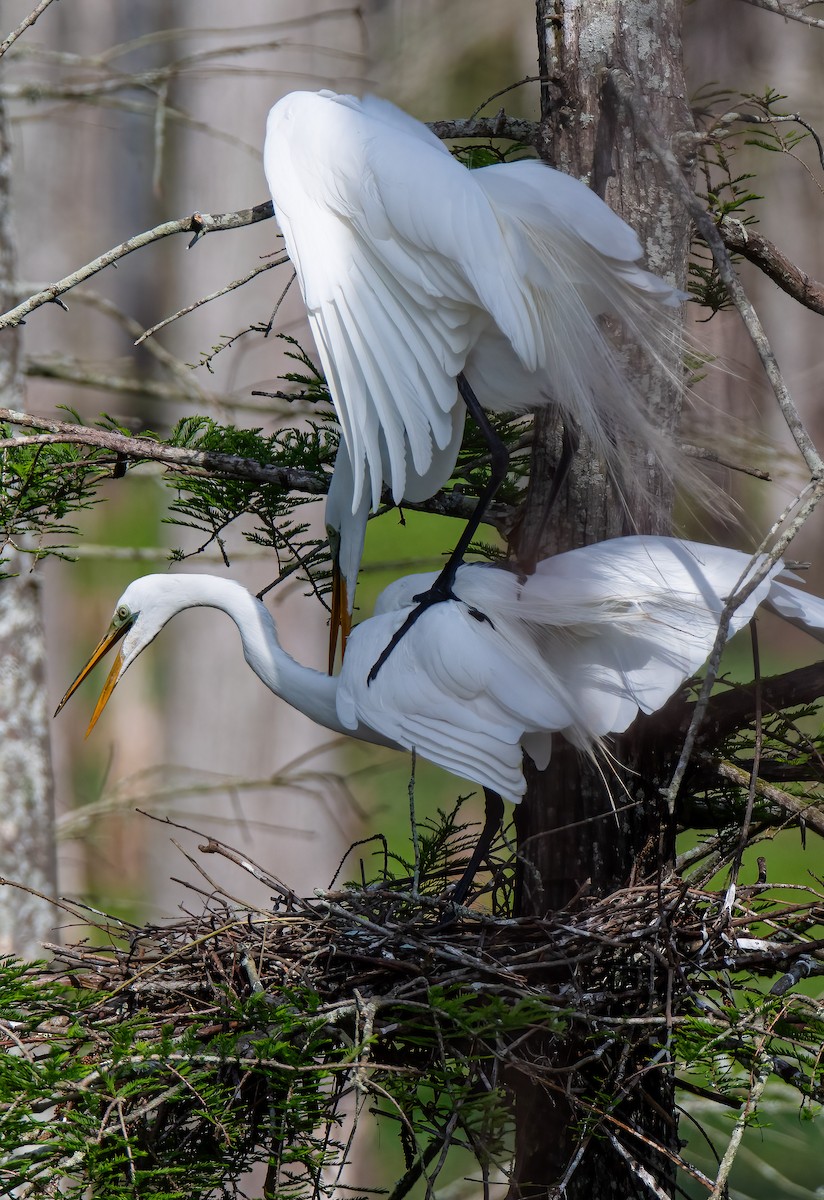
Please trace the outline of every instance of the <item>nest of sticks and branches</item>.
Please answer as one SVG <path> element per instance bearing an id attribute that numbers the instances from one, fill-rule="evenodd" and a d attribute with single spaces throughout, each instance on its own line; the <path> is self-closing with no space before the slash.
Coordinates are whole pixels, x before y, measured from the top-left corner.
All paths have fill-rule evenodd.
<path id="1" fill-rule="evenodd" d="M 68 909 L 94 928 L 80 944 L 52 947 L 54 960 L 41 968 L 8 967 L 3 977 L 3 1080 L 5 1145 L 16 1149 L 0 1161 L 2 1194 L 84 1196 L 178 1196 L 241 1195 L 239 1180 L 256 1161 L 267 1165 L 266 1195 L 311 1197 L 331 1193 L 339 1184 L 359 1119 L 367 1110 L 394 1124 L 404 1156 L 394 1200 L 422 1179 L 430 1192 L 452 1146 L 470 1151 L 484 1180 L 505 1171 L 511 1151 L 510 1091 L 522 1080 L 576 1097 L 581 1137 L 621 1135 L 620 1114 L 601 1097 L 619 1094 L 625 1103 L 642 1081 L 627 1069 L 637 1051 L 670 1081 L 743 1112 L 757 1080 L 776 1075 L 798 1088 L 802 1105 L 824 1098 L 818 1048 L 824 1039 L 823 1007 L 797 989 L 804 976 L 824 971 L 824 892 L 811 887 L 742 886 L 731 896 L 672 874 L 598 899 L 582 893 L 567 910 L 539 919 L 506 917 L 508 871 L 501 868 L 484 887 L 488 911 L 456 909 L 433 893 L 443 882 L 389 877 L 302 899 L 242 854 L 210 838 L 199 847 L 203 855 L 221 855 L 270 891 L 271 905 L 246 908 L 213 883 L 199 859 L 209 889 L 194 888 L 199 913 L 161 926 L 94 918 L 80 905 Z M 576 1091 L 576 1059 L 589 1063 L 589 1089 Z M 602 1063 L 600 1087 L 592 1089 L 592 1061 Z"/>

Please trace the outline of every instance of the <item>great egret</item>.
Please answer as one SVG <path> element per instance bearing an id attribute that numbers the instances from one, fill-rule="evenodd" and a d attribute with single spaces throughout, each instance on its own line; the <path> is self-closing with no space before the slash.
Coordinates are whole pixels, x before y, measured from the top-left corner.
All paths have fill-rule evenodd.
<path id="1" fill-rule="evenodd" d="M 494 834 L 502 809 L 501 798 L 518 803 L 524 793 L 523 750 L 543 769 L 550 762 L 552 734 L 559 732 L 585 753 L 596 754 L 607 734 L 625 731 L 639 711 L 653 713 L 703 663 L 714 641 L 723 604 L 751 563 L 745 553 L 671 538 L 633 536 L 596 544 L 547 559 L 525 581 L 504 568 L 464 563 L 455 574 L 455 599 L 427 610 L 398 646 L 372 686 L 366 686 L 369 668 L 407 617 L 415 595 L 435 576 L 411 575 L 394 582 L 380 595 L 374 616 L 354 628 L 339 676 L 333 677 L 297 664 L 280 646 L 274 621 L 264 605 L 236 582 L 206 574 L 148 575 L 130 584 L 118 602 L 111 626 L 59 704 L 58 713 L 98 660 L 119 642 L 120 647 L 91 719 L 91 731 L 121 675 L 175 614 L 189 607 L 206 606 L 223 610 L 237 625 L 247 663 L 269 689 L 322 726 L 363 740 L 409 750 L 484 788 L 488 815 L 482 838 L 456 894 L 461 900 Z M 762 604 L 824 641 L 824 601 L 780 582 L 780 561 L 731 617 L 730 633 L 742 627 Z"/>
<path id="2" fill-rule="evenodd" d="M 376 509 L 386 483 L 395 501 L 432 496 L 448 480 L 457 459 L 466 404 L 490 441 L 493 474 L 468 527 L 438 580 L 435 598 L 448 598 L 454 571 L 506 469 L 507 453 L 482 411 L 520 411 L 553 403 L 561 410 L 567 428 L 585 433 L 621 483 L 632 463 L 630 445 L 654 453 L 670 474 L 680 473 L 678 452 L 652 425 L 599 318 L 614 316 L 655 361 L 664 359 L 674 331 L 666 311 L 676 309 L 685 295 L 638 265 L 643 252 L 636 234 L 587 185 L 534 159 L 467 170 L 423 124 L 382 99 L 320 92 L 290 93 L 271 108 L 267 121 L 264 167 L 279 224 L 300 285 L 320 358 L 342 429 L 347 457 L 339 464 L 327 517 L 343 580 L 334 594 L 350 612 L 369 508 Z"/>

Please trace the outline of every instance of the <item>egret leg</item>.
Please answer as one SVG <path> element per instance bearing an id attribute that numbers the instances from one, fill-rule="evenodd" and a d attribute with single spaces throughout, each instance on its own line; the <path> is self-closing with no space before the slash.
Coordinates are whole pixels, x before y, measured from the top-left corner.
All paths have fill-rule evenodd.
<path id="1" fill-rule="evenodd" d="M 456 598 L 453 591 L 455 576 L 493 498 L 506 476 L 509 463 L 509 452 L 507 446 L 497 434 L 469 384 L 461 373 L 457 378 L 457 386 L 469 413 L 479 427 L 489 449 L 491 464 L 490 479 L 482 492 L 462 534 L 435 582 L 429 590 L 415 596 L 416 606 L 393 636 L 369 672 L 366 683 L 371 684 L 398 643 L 426 609 L 437 603 Z"/>
<path id="2" fill-rule="evenodd" d="M 579 447 L 580 438 L 577 428 L 565 419 L 563 426 L 561 449 L 550 490 L 543 508 L 542 516 L 534 536 L 530 538 L 531 544 L 527 550 L 518 554 L 518 564 L 524 575 L 530 575 L 534 573 L 538 558 L 539 547 L 543 531 L 548 522 L 550 513 L 568 476 Z"/>
<path id="3" fill-rule="evenodd" d="M 499 794 L 484 788 L 485 804 L 485 821 L 478 842 L 462 875 L 449 898 L 457 905 L 463 905 L 475 875 L 488 853 L 495 837 L 502 824 L 504 812 L 503 801 Z"/>

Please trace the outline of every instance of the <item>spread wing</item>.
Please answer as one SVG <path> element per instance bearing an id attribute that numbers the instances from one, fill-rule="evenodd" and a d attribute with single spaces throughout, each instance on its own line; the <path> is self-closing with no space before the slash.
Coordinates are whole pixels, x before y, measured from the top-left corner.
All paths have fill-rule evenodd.
<path id="1" fill-rule="evenodd" d="M 505 642 L 491 625 L 474 617 L 465 605 L 446 601 L 427 610 L 401 640 L 371 685 L 365 683 L 370 669 L 409 611 L 408 605 L 376 616 L 358 626 L 351 636 L 339 681 L 337 703 L 338 717 L 348 729 L 364 724 L 440 766 L 517 802 L 525 790 L 522 768 L 521 738 L 527 730 L 538 732 L 563 728 L 575 720 L 575 702 L 543 662 Z"/>
<path id="2" fill-rule="evenodd" d="M 618 314 L 636 338 L 658 358 L 670 335 L 653 317 L 680 302 L 681 294 L 637 265 L 641 249 L 635 233 L 584 184 L 535 161 L 496 165 L 471 172 L 454 160 L 426 128 L 385 101 L 297 92 L 278 103 L 269 116 L 264 164 L 277 215 L 300 282 L 318 348 L 350 452 L 354 479 L 353 512 L 366 488 L 375 506 L 385 477 L 397 502 L 406 494 L 407 473 L 426 474 L 435 448 L 445 448 L 451 436 L 448 412 L 457 402 L 455 378 L 464 367 L 482 405 L 502 408 L 556 402 L 577 421 L 608 459 L 621 466 L 621 430 L 639 438 L 666 462 L 666 444 L 649 423 L 597 318 L 602 313 Z"/>
<path id="3" fill-rule="evenodd" d="M 545 560 L 525 579 L 504 568 L 468 563 L 459 568 L 453 589 L 457 599 L 429 608 L 400 642 L 369 689 L 364 677 L 412 606 L 414 596 L 432 583 L 435 574 L 408 576 L 392 583 L 378 598 L 375 617 L 357 628 L 344 665 L 338 702 L 341 721 L 351 728 L 358 720 L 455 772 L 516 800 L 523 792 L 519 750 L 523 745 L 541 767 L 549 761 L 549 734 L 560 731 L 583 751 L 592 752 L 606 735 L 624 731 L 638 714 L 656 711 L 704 663 L 713 647 L 725 602 L 760 565 L 743 552 L 671 538 L 635 536 L 603 542 Z M 776 579 L 785 567 L 778 561 L 731 616 L 730 634 L 742 629 L 762 603 L 824 641 L 824 602 Z"/>
<path id="4" fill-rule="evenodd" d="M 434 448 L 448 445 L 453 429 L 449 413 L 457 401 L 455 379 L 489 314 L 512 340 L 518 352 L 535 365 L 538 353 L 533 330 L 523 327 L 524 286 L 521 280 L 498 269 L 506 250 L 498 221 L 483 191 L 426 128 L 382 101 L 297 93 L 276 105 L 269 117 L 264 163 L 278 218 L 299 279 L 323 365 L 343 427 L 353 466 L 356 510 L 367 470 L 373 505 L 379 500 L 382 477 L 380 430 L 383 434 L 391 484 L 396 501 L 404 497 L 407 442 L 416 474 L 427 471 Z"/>
<path id="5" fill-rule="evenodd" d="M 728 597 L 754 568 L 750 556 L 738 551 L 670 538 L 637 536 L 611 540 L 546 559 L 522 584 L 509 573 L 467 565 L 460 569 L 454 590 L 465 603 L 479 607 L 508 636 L 522 637 L 527 629 L 539 654 L 549 662 L 574 697 L 581 723 L 563 730 L 566 736 L 584 749 L 606 733 L 624 731 L 639 711 L 650 713 L 661 707 L 680 685 L 703 665 L 715 642 L 720 615 Z M 797 592 L 773 581 L 783 564 L 777 562 L 732 617 L 730 634 L 743 627 L 778 586 L 795 598 Z M 814 613 L 824 618 L 824 603 Z"/>

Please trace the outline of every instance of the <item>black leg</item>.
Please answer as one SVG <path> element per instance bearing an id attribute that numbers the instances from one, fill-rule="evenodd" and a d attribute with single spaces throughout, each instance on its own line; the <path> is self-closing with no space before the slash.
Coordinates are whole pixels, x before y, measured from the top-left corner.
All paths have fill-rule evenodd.
<path id="1" fill-rule="evenodd" d="M 574 459 L 579 447 L 580 439 L 577 428 L 566 419 L 563 426 L 561 451 L 549 495 L 546 504 L 544 517 L 547 518 L 568 476 Z"/>
<path id="2" fill-rule="evenodd" d="M 538 559 L 538 551 L 543 531 L 548 522 L 550 513 L 568 476 L 579 446 L 580 439 L 577 428 L 568 419 L 564 419 L 561 450 L 548 496 L 543 508 L 542 517 L 534 535 L 530 539 L 530 545 L 522 549 L 518 556 L 517 562 L 525 577 L 534 573 Z"/>
<path id="3" fill-rule="evenodd" d="M 457 905 L 463 905 L 475 875 L 488 853 L 495 837 L 501 826 L 504 812 L 503 802 L 500 795 L 488 789 L 484 789 L 485 801 L 485 819 L 483 828 L 474 851 L 461 877 L 450 896 L 450 901 Z"/>
<path id="4" fill-rule="evenodd" d="M 497 434 L 469 384 L 461 373 L 457 380 L 458 389 L 464 401 L 468 412 L 480 429 L 489 450 L 491 462 L 490 479 L 480 495 L 475 508 L 459 540 L 446 563 L 434 587 L 438 587 L 443 582 L 450 590 L 456 574 L 492 500 L 506 476 L 509 465 L 509 449 Z"/>
<path id="5" fill-rule="evenodd" d="M 485 513 L 507 473 L 509 462 L 509 452 L 505 444 L 496 433 L 468 382 L 461 373 L 457 379 L 457 386 L 469 413 L 481 430 L 490 452 L 491 464 L 490 479 L 480 495 L 475 508 L 457 544 L 432 587 L 426 592 L 414 597 L 416 606 L 393 636 L 369 672 L 366 683 L 371 684 L 397 644 L 425 610 L 434 604 L 455 598 L 452 590 L 456 573 L 483 519 Z"/>

